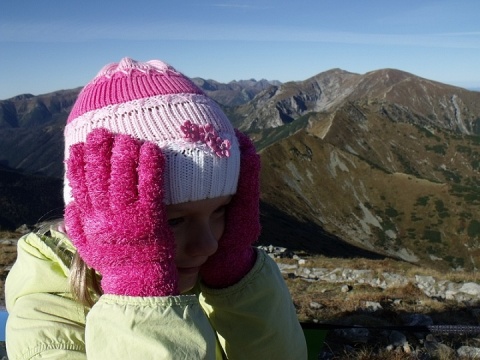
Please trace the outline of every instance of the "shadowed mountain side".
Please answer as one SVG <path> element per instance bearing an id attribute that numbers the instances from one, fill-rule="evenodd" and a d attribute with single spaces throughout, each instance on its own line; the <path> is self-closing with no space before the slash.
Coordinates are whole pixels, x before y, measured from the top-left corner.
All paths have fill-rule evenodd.
<path id="1" fill-rule="evenodd" d="M 54 123 L 48 125 L 31 127 L 26 128 L 4 129 L 0 132 L 0 164 L 16 170 L 25 174 L 34 174 L 61 179 L 63 176 L 63 159 L 64 153 L 63 130 L 63 121 L 62 124 Z"/>
<path id="2" fill-rule="evenodd" d="M 0 128 L 14 128 L 31 127 L 65 120 L 81 88 L 76 89 L 62 90 L 36 96 L 29 94 L 19 95 L 6 100 L 0 100 Z"/>
<path id="3" fill-rule="evenodd" d="M 63 198 L 62 194 L 63 184 L 63 180 L 39 176 L 25 175 L 21 174 L 13 170 L 0 165 L 0 228 L 6 230 L 13 230 L 22 224 L 34 225 L 40 221 L 63 217 Z"/>
<path id="4" fill-rule="evenodd" d="M 293 251 L 304 251 L 310 254 L 315 254 L 338 258 L 365 258 L 374 260 L 387 258 L 385 256 L 350 244 L 326 231 L 320 226 L 311 222 L 303 222 L 268 204 L 261 202 L 261 216 L 262 232 L 259 241 L 257 245 L 271 245 L 285 247 Z"/>

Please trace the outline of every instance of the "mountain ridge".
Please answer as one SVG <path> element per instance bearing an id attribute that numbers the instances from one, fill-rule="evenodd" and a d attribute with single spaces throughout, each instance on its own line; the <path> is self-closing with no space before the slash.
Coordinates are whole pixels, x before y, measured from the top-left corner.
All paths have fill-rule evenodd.
<path id="1" fill-rule="evenodd" d="M 225 111 L 235 126 L 248 133 L 254 140 L 262 159 L 262 222 L 264 226 L 261 242 L 300 247 L 305 250 L 328 253 L 328 248 L 380 257 L 390 257 L 442 269 L 475 268 L 480 261 L 480 175 L 480 93 L 422 78 L 400 70 L 386 68 L 358 75 L 335 67 L 304 80 L 283 83 L 249 80 L 221 84 L 212 80 L 194 79 Z M 61 133 L 75 89 L 64 100 L 57 96 L 38 98 L 22 94 L 14 100 L 0 101 L 0 163 L 30 174 L 46 174 L 60 179 L 63 173 L 63 146 Z M 16 122 L 9 116 L 16 114 Z"/>
<path id="2" fill-rule="evenodd" d="M 259 94 L 250 102 L 240 106 L 237 111 L 242 115 L 233 113 L 233 117 L 243 130 L 253 132 L 260 129 L 282 126 L 310 112 L 327 112 L 346 101 L 355 101 L 361 99 L 372 99 L 393 102 L 400 107 L 408 107 L 410 112 L 421 113 L 427 123 L 440 123 L 442 127 L 456 129 L 468 134 L 473 134 L 479 132 L 479 119 L 480 107 L 478 93 L 461 88 L 425 79 L 403 71 L 392 69 L 383 69 L 369 72 L 363 75 L 351 73 L 337 69 L 333 69 L 316 75 L 300 82 L 291 82 L 283 84 L 281 88 L 271 88 Z M 465 107 L 472 109 L 469 114 L 461 113 Z M 439 99 L 438 104 L 433 104 L 432 97 Z M 444 117 L 448 118 L 450 122 L 446 121 Z"/>

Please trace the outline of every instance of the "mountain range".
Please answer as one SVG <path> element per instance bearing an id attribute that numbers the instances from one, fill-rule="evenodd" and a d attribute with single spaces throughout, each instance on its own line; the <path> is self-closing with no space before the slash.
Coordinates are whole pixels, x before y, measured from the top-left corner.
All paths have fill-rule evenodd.
<path id="1" fill-rule="evenodd" d="M 262 242 L 333 256 L 362 256 L 372 258 L 391 257 L 440 269 L 475 269 L 480 261 L 480 93 L 426 79 L 396 69 L 383 69 L 359 75 L 339 69 L 332 69 L 302 81 L 282 83 L 277 81 L 251 80 L 223 84 L 198 78 L 192 79 L 210 96 L 221 105 L 235 126 L 249 134 L 254 140 L 262 159 Z M 71 89 L 38 96 L 22 95 L 0 102 L 0 165 L 27 178 L 33 175 L 57 180 L 63 177 L 63 126 L 79 89 Z"/>

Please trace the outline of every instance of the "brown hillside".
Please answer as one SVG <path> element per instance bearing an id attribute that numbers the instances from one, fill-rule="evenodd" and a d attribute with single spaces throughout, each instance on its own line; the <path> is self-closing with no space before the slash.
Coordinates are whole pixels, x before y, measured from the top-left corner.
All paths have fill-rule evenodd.
<path id="1" fill-rule="evenodd" d="M 480 145 L 476 137 L 467 137 L 439 129 L 431 132 L 417 125 L 405 122 L 394 122 L 382 115 L 382 107 L 356 103 L 345 105 L 332 114 L 309 117 L 309 127 L 262 150 L 262 160 L 270 166 L 265 167 L 262 176 L 263 201 L 304 222 L 313 222 L 328 232 L 361 248 L 412 262 L 420 262 L 436 267 L 474 267 L 480 259 L 477 245 L 479 208 L 478 178 Z"/>

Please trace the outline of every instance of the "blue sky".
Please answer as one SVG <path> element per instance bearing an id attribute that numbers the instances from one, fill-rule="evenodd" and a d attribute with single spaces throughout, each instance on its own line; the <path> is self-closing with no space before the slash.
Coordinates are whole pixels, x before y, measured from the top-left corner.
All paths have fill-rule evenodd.
<path id="1" fill-rule="evenodd" d="M 123 1 L 14 0 L 2 2 L 0 14 L 0 100 L 24 93 L 40 94 L 85 85 L 104 64 L 117 61 L 125 56 L 141 60 L 162 59 L 190 77 L 200 77 L 225 82 L 249 78 L 288 81 L 302 80 L 333 68 L 359 73 L 385 68 L 397 68 L 433 80 L 469 88 L 480 88 L 480 0 L 293 0 L 289 1 L 259 0 L 175 0 Z"/>

